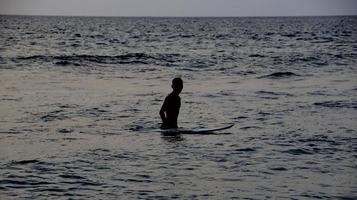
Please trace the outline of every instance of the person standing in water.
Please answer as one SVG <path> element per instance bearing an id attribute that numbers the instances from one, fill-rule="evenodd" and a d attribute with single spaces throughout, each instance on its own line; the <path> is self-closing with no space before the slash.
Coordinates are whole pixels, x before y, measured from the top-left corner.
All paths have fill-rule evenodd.
<path id="1" fill-rule="evenodd" d="M 162 106 L 159 113 L 162 120 L 162 123 L 161 128 L 163 129 L 178 128 L 177 124 L 177 120 L 179 113 L 179 112 L 181 105 L 181 99 L 179 95 L 181 92 L 183 88 L 183 82 L 181 78 L 174 78 L 172 81 L 172 86 L 173 91 L 166 97 Z"/>

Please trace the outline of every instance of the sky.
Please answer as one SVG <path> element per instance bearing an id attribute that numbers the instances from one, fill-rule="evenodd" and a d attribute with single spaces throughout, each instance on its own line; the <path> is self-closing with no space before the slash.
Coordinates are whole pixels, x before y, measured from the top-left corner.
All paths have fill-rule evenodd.
<path id="1" fill-rule="evenodd" d="M 7 15 L 59 15 L 82 16 L 304 16 L 327 15 L 357 15 L 357 0 L 0 0 L 0 14 Z"/>

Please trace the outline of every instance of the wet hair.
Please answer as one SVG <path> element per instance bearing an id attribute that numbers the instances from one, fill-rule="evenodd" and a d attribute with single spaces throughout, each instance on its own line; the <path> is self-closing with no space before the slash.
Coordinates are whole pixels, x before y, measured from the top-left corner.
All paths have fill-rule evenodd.
<path id="1" fill-rule="evenodd" d="M 174 92 L 179 93 L 182 91 L 183 87 L 183 82 L 181 78 L 174 78 L 172 81 L 172 88 Z"/>
<path id="2" fill-rule="evenodd" d="M 183 85 L 183 82 L 181 78 L 177 77 L 178 78 L 174 78 L 172 81 L 172 85 Z"/>

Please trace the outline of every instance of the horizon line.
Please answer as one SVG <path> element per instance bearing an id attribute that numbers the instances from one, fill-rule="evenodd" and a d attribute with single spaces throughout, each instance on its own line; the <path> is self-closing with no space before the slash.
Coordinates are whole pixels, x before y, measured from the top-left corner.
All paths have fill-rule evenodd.
<path id="1" fill-rule="evenodd" d="M 117 15 L 60 15 L 30 14 L 32 15 L 24 14 L 1 14 L 0 12 L 0 16 L 19 16 L 40 17 L 101 17 L 106 18 L 104 17 L 109 17 L 116 18 L 114 17 L 131 18 L 243 18 L 274 17 L 356 17 L 357 15 L 351 14 L 342 14 L 334 15 L 336 14 L 326 15 L 268 15 L 242 16 L 203 16 L 205 15 L 199 16 L 157 16 L 133 15 L 129 15 L 123 16 Z"/>

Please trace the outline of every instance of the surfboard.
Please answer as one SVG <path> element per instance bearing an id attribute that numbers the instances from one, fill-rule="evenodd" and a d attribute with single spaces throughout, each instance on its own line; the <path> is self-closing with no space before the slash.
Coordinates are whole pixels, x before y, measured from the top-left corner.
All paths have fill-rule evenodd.
<path id="1" fill-rule="evenodd" d="M 170 135 L 171 134 L 204 134 L 213 133 L 219 131 L 225 130 L 230 128 L 234 126 L 234 124 L 229 124 L 229 125 L 221 127 L 215 128 L 195 128 L 191 129 L 183 128 L 163 129 L 158 129 L 158 131 L 164 134 Z"/>

